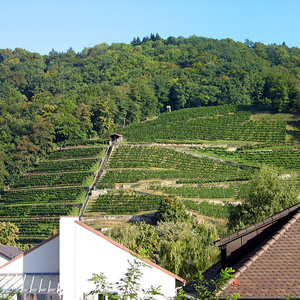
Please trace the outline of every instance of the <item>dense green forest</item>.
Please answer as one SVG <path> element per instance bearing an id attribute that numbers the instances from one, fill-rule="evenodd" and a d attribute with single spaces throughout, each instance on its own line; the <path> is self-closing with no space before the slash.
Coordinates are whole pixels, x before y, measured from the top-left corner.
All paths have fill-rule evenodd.
<path id="1" fill-rule="evenodd" d="M 165 111 L 168 104 L 174 110 L 193 107 L 226 104 L 242 105 L 261 104 L 268 109 L 281 112 L 288 110 L 297 111 L 300 105 L 300 49 L 275 44 L 269 45 L 247 41 L 243 43 L 229 39 L 217 40 L 193 36 L 188 38 L 184 37 L 161 39 L 159 35 L 151 34 L 149 38 L 134 38 L 131 44 L 116 43 L 111 45 L 100 44 L 77 53 L 70 49 L 64 53 L 53 51 L 44 56 L 18 48 L 14 50 L 6 49 L 0 50 L 0 186 L 7 185 L 16 176 L 53 150 L 57 144 L 72 140 L 106 135 L 126 125 L 143 121 Z"/>

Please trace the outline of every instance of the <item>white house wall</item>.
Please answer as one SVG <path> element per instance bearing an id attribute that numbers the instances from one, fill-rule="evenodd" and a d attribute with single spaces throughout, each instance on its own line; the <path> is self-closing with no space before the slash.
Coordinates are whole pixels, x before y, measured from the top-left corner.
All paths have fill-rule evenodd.
<path id="1" fill-rule="evenodd" d="M 9 261 L 9 259 L 7 257 L 0 254 L 0 267 Z"/>
<path id="2" fill-rule="evenodd" d="M 130 266 L 128 260 L 132 261 L 136 258 L 127 251 L 83 226 L 79 223 L 74 222 L 75 218 L 62 218 L 60 226 L 60 236 L 61 240 L 60 245 L 60 285 L 63 291 L 64 300 L 76 300 L 83 299 L 83 295 L 89 292 L 95 288 L 94 283 L 88 281 L 92 276 L 93 273 L 98 273 L 103 272 L 107 277 L 109 283 L 117 283 L 124 275 L 127 270 Z M 175 296 L 175 278 L 155 266 L 141 268 L 143 276 L 140 282 L 144 289 L 148 288 L 162 286 L 161 292 L 167 297 L 171 297 Z"/>
<path id="3" fill-rule="evenodd" d="M 57 236 L 51 240 L 49 240 L 33 251 L 28 253 L 24 256 L 24 260 L 23 264 L 24 266 L 23 273 L 59 273 L 59 236 Z"/>
<path id="4" fill-rule="evenodd" d="M 6 264 L 0 267 L 0 274 L 9 274 L 34 273 L 59 273 L 59 237 L 57 236 L 49 240 L 45 243 L 40 245 L 25 253 L 18 256 Z"/>
<path id="5" fill-rule="evenodd" d="M 75 227 L 76 223 L 75 222 L 79 218 L 71 217 L 65 217 L 60 219 L 60 286 L 64 299 L 65 300 L 78 299 L 75 297 L 76 277 L 75 275 L 76 271 L 76 265 L 78 262 L 76 259 L 76 244 Z"/>
<path id="6" fill-rule="evenodd" d="M 12 260 L 6 264 L 2 265 L 0 268 L 0 274 L 9 274 L 7 273 L 16 274 L 14 273 L 18 274 L 23 273 L 23 255 L 20 255 Z"/>

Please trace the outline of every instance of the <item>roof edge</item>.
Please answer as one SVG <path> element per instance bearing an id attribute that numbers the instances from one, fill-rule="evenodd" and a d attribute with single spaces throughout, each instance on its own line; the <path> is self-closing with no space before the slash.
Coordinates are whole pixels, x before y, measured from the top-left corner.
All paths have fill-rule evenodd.
<path id="1" fill-rule="evenodd" d="M 3 253 L 0 253 L 0 257 L 1 256 L 8 259 L 8 260 L 12 260 L 11 257 L 10 257 L 7 255 Z M 0 268 L 1 268 L 1 267 L 0 266 Z"/>
<path id="2" fill-rule="evenodd" d="M 134 252 L 122 245 L 111 239 L 100 232 L 79 221 L 75 221 L 75 223 L 81 226 L 86 229 L 102 238 L 116 246 L 125 251 L 131 254 L 132 254 L 145 262 L 156 268 L 169 275 L 173 277 L 177 280 L 183 283 L 187 282 L 182 278 L 167 270 L 163 268 L 149 260 L 141 257 L 140 255 Z"/>
<path id="3" fill-rule="evenodd" d="M 290 227 L 298 221 L 300 221 L 300 211 L 299 211 L 280 229 L 272 236 L 269 240 L 259 247 L 255 254 L 246 261 L 233 275 L 233 277 L 228 280 L 226 285 L 223 289 L 224 292 L 228 286 L 229 286 L 238 278 L 249 268 L 250 268 L 253 263 L 258 259 L 278 240 L 288 231 Z M 222 295 L 222 291 L 221 291 L 216 295 L 218 296 Z"/>
<path id="4" fill-rule="evenodd" d="M 296 204 L 275 214 L 274 215 L 263 220 L 253 225 L 247 227 L 224 238 L 220 239 L 215 242 L 215 245 L 219 247 L 229 243 L 234 240 L 242 237 L 265 226 L 278 221 L 279 220 L 289 215 L 290 214 L 297 212 L 300 208 L 300 202 Z"/>
<path id="5" fill-rule="evenodd" d="M 59 236 L 59 234 L 57 234 L 53 236 L 41 243 L 30 249 L 23 253 L 22 253 L 14 258 L 8 262 L 1 266 L 0 265 L 0 269 L 1 269 L 12 263 L 18 259 L 25 256 L 26 255 L 42 246 L 47 243 Z"/>

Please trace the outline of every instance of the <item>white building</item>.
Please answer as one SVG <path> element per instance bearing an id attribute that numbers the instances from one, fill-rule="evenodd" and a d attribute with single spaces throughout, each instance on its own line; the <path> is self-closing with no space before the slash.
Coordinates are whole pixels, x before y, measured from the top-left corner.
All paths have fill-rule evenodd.
<path id="1" fill-rule="evenodd" d="M 43 243 L 22 254 L 0 267 L 0 287 L 5 291 L 16 290 L 20 291 L 24 294 L 17 298 L 27 300 L 35 299 L 40 300 L 58 300 L 58 299 L 69 300 L 97 299 L 97 296 L 86 295 L 95 288 L 94 283 L 89 281 L 93 273 L 104 273 L 110 283 L 116 283 L 122 278 L 129 267 L 128 261 L 133 262 L 135 258 L 130 250 L 110 239 L 101 233 L 80 222 L 77 218 L 63 217 L 60 221 L 60 234 L 52 237 Z M 152 286 L 157 287 L 161 286 L 161 293 L 166 297 L 174 297 L 176 293 L 176 280 L 184 282 L 183 279 L 162 268 L 146 259 L 142 259 L 147 266 L 141 267 L 143 275 L 140 282 L 143 289 L 148 289 Z M 116 291 L 116 285 L 114 285 L 111 292 Z"/>

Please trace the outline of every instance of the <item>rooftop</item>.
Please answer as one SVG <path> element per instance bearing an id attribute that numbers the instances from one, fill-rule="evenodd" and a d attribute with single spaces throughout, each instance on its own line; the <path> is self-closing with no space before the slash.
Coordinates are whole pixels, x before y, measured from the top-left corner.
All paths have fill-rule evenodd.
<path id="1" fill-rule="evenodd" d="M 273 297 L 300 296 L 300 211 L 295 215 L 276 233 L 267 241 L 252 251 L 238 263 L 232 266 L 236 271 L 234 278 L 230 279 L 225 290 L 227 294 L 232 294 L 239 293 L 243 297 Z"/>
<path id="2" fill-rule="evenodd" d="M 234 277 L 229 280 L 227 285 L 219 296 L 226 295 L 230 295 L 239 293 L 243 299 L 283 299 L 287 296 L 299 297 L 300 293 L 300 203 L 299 203 L 273 216 L 218 241 L 216 243 L 221 249 L 222 259 L 202 274 L 208 279 L 215 278 L 222 268 L 231 267 L 235 270 Z M 193 281 L 183 288 L 189 294 L 195 294 L 193 287 Z"/>
<path id="3" fill-rule="evenodd" d="M 0 244 L 0 255 L 1 255 L 5 257 L 10 260 L 14 258 L 22 253 L 22 251 L 15 247 L 11 246 L 4 245 Z"/>

